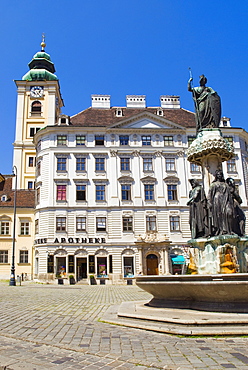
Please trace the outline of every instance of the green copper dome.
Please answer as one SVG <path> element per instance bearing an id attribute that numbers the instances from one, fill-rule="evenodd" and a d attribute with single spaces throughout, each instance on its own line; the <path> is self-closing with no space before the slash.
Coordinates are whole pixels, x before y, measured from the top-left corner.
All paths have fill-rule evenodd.
<path id="1" fill-rule="evenodd" d="M 41 81 L 48 80 L 58 80 L 57 76 L 54 74 L 55 70 L 54 64 L 52 62 L 49 54 L 45 52 L 44 48 L 46 45 L 43 38 L 42 44 L 41 42 L 42 50 L 36 53 L 33 57 L 33 58 L 28 65 L 30 70 L 22 77 L 22 80 L 33 81 L 37 80 Z"/>

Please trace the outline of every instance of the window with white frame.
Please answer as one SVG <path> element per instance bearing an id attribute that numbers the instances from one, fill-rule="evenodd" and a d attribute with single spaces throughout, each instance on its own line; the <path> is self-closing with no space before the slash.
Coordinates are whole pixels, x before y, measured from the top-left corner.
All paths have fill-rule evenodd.
<path id="1" fill-rule="evenodd" d="M 31 108 L 31 113 L 34 114 L 40 114 L 42 110 L 42 105 L 40 101 L 34 101 L 33 103 L 32 101 Z"/>
<path id="2" fill-rule="evenodd" d="M 35 234 L 38 234 L 39 232 L 39 221 L 37 218 L 35 221 Z"/>
<path id="3" fill-rule="evenodd" d="M 36 168 L 36 176 L 40 176 L 41 174 L 41 162 L 40 159 L 37 163 Z"/>
<path id="4" fill-rule="evenodd" d="M 143 171 L 146 172 L 153 171 L 153 167 L 152 158 L 148 157 L 144 157 L 146 158 L 143 158 Z"/>
<path id="5" fill-rule="evenodd" d="M 105 158 L 103 157 L 96 157 L 95 160 L 95 171 L 97 172 L 101 172 L 105 171 Z"/>
<path id="6" fill-rule="evenodd" d="M 29 221 L 21 221 L 20 226 L 20 235 L 29 235 L 30 233 L 30 225 Z"/>
<path id="7" fill-rule="evenodd" d="M 40 127 L 30 127 L 29 134 L 30 137 L 34 137 L 34 136 L 40 129 Z"/>
<path id="8" fill-rule="evenodd" d="M 151 146 L 151 136 L 149 135 L 143 135 L 142 138 L 142 146 Z"/>
<path id="9" fill-rule="evenodd" d="M 86 140 L 86 136 L 84 135 L 76 135 L 76 146 L 85 146 Z"/>
<path id="10" fill-rule="evenodd" d="M 10 235 L 10 222 L 6 220 L 2 220 L 0 223 L 1 223 L 1 235 Z"/>
<path id="11" fill-rule="evenodd" d="M 200 172 L 201 171 L 201 167 L 197 164 L 193 163 L 190 163 L 190 172 Z"/>
<path id="12" fill-rule="evenodd" d="M 129 143 L 129 136 L 127 135 L 120 135 L 119 138 L 121 147 L 122 146 L 127 146 Z"/>
<path id="13" fill-rule="evenodd" d="M 29 157 L 28 158 L 28 167 L 35 167 L 36 163 L 35 162 L 35 157 L 31 156 Z"/>
<path id="14" fill-rule="evenodd" d="M 106 231 L 106 217 L 96 217 L 96 231 L 102 232 L 100 231 Z"/>
<path id="15" fill-rule="evenodd" d="M 57 159 L 57 171 L 60 172 L 65 172 L 67 168 L 66 169 L 67 165 L 67 158 L 63 156 L 58 156 Z"/>
<path id="16" fill-rule="evenodd" d="M 126 157 L 121 157 L 120 159 L 121 171 L 130 171 L 130 158 Z"/>
<path id="17" fill-rule="evenodd" d="M 96 201 L 105 201 L 105 185 L 96 185 Z"/>
<path id="18" fill-rule="evenodd" d="M 95 145 L 98 146 L 104 146 L 104 135 L 95 135 Z"/>
<path id="19" fill-rule="evenodd" d="M 8 250 L 1 250 L 0 253 L 0 263 L 8 263 Z"/>
<path id="20" fill-rule="evenodd" d="M 57 135 L 57 145 L 60 146 L 66 146 L 67 144 L 67 135 Z"/>
<path id="21" fill-rule="evenodd" d="M 173 140 L 173 136 L 167 135 L 169 136 L 164 136 L 164 145 L 167 146 L 173 146 L 174 144 Z"/>
<path id="22" fill-rule="evenodd" d="M 35 184 L 34 181 L 28 181 L 28 188 L 29 190 L 34 189 L 35 186 L 33 185 Z"/>
<path id="23" fill-rule="evenodd" d="M 85 157 L 77 156 L 76 159 L 76 171 L 78 172 L 82 171 L 83 173 L 86 169 L 86 159 Z"/>
<path id="24" fill-rule="evenodd" d="M 180 217 L 178 216 L 170 216 L 170 231 L 180 231 Z"/>
<path id="25" fill-rule="evenodd" d="M 20 250 L 19 261 L 20 264 L 25 264 L 23 263 L 27 264 L 28 262 L 28 251 L 26 250 Z"/>
<path id="26" fill-rule="evenodd" d="M 86 231 L 86 217 L 76 217 L 76 231 L 78 232 L 82 232 Z"/>
<path id="27" fill-rule="evenodd" d="M 168 197 L 168 201 L 176 201 L 178 200 L 177 191 L 177 185 L 175 184 L 168 184 L 167 187 Z"/>
<path id="28" fill-rule="evenodd" d="M 166 158 L 165 161 L 166 167 L 166 171 L 169 172 L 175 172 L 176 169 L 175 164 L 175 158 Z"/>
<path id="29" fill-rule="evenodd" d="M 56 230 L 57 232 L 66 231 L 66 217 L 56 217 Z"/>
<path id="30" fill-rule="evenodd" d="M 231 159 L 226 162 L 227 164 L 227 170 L 228 174 L 230 172 L 236 172 L 236 160 L 233 158 Z"/>
<path id="31" fill-rule="evenodd" d="M 123 232 L 132 231 L 133 231 L 133 219 L 130 215 L 130 217 L 126 217 L 124 216 L 122 220 L 123 222 Z"/>
<path id="32" fill-rule="evenodd" d="M 79 200 L 85 201 L 86 199 L 86 185 L 76 185 L 76 198 L 77 202 Z"/>
<path id="33" fill-rule="evenodd" d="M 156 231 L 156 216 L 146 216 L 146 231 Z"/>
<path id="34" fill-rule="evenodd" d="M 189 147 L 192 143 L 196 138 L 197 137 L 192 135 L 187 137 L 188 141 L 188 145 Z"/>
<path id="35" fill-rule="evenodd" d="M 57 201 L 66 201 L 66 190 L 67 186 L 65 185 L 57 185 L 57 198 L 56 196 Z"/>
<path id="36" fill-rule="evenodd" d="M 154 200 L 154 184 L 146 184 L 144 185 L 145 195 L 145 200 Z"/>
<path id="37" fill-rule="evenodd" d="M 121 187 L 122 201 L 130 201 L 131 199 L 131 185 L 129 184 L 122 184 Z"/>

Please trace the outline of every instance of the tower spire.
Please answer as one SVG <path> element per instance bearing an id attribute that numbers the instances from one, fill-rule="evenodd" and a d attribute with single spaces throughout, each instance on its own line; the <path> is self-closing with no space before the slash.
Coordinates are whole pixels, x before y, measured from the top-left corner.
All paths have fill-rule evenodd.
<path id="1" fill-rule="evenodd" d="M 45 41 L 45 35 L 43 32 L 42 36 L 42 40 L 41 44 L 42 50 L 40 51 L 45 51 L 46 44 Z"/>

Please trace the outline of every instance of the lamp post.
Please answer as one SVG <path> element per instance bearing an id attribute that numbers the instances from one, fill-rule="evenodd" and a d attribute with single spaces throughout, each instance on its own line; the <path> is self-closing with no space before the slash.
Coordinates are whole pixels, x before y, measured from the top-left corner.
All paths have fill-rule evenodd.
<path id="1" fill-rule="evenodd" d="M 15 276 L 15 239 L 16 221 L 16 202 L 17 184 L 17 168 L 14 164 L 12 171 L 15 177 L 15 181 L 14 198 L 14 207 L 13 226 L 13 235 L 12 254 L 12 259 L 11 272 L 9 285 L 11 286 L 15 286 L 16 285 Z"/>

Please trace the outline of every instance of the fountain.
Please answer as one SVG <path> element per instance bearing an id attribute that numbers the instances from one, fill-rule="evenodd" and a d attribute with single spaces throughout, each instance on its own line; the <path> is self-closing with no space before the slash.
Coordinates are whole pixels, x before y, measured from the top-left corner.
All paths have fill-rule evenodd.
<path id="1" fill-rule="evenodd" d="M 242 201 L 236 189 L 233 178 L 224 179 L 221 163 L 232 158 L 234 154 L 232 145 L 223 138 L 219 126 L 221 114 L 220 98 L 212 88 L 206 86 L 207 78 L 202 74 L 199 87 L 192 87 L 192 77 L 188 84 L 188 90 L 192 92 L 195 105 L 197 137 L 188 149 L 188 161 L 202 166 L 203 185 L 194 179 L 190 180 L 192 187 L 189 196 L 191 240 L 187 241 L 190 246 L 190 275 L 144 276 L 138 276 L 135 282 L 138 286 L 153 295 L 153 299 L 147 304 L 149 307 L 198 310 L 216 312 L 248 313 L 248 276 L 247 272 L 248 250 L 248 238 L 245 234 L 244 228 L 245 224 L 245 216 L 240 206 Z"/>

